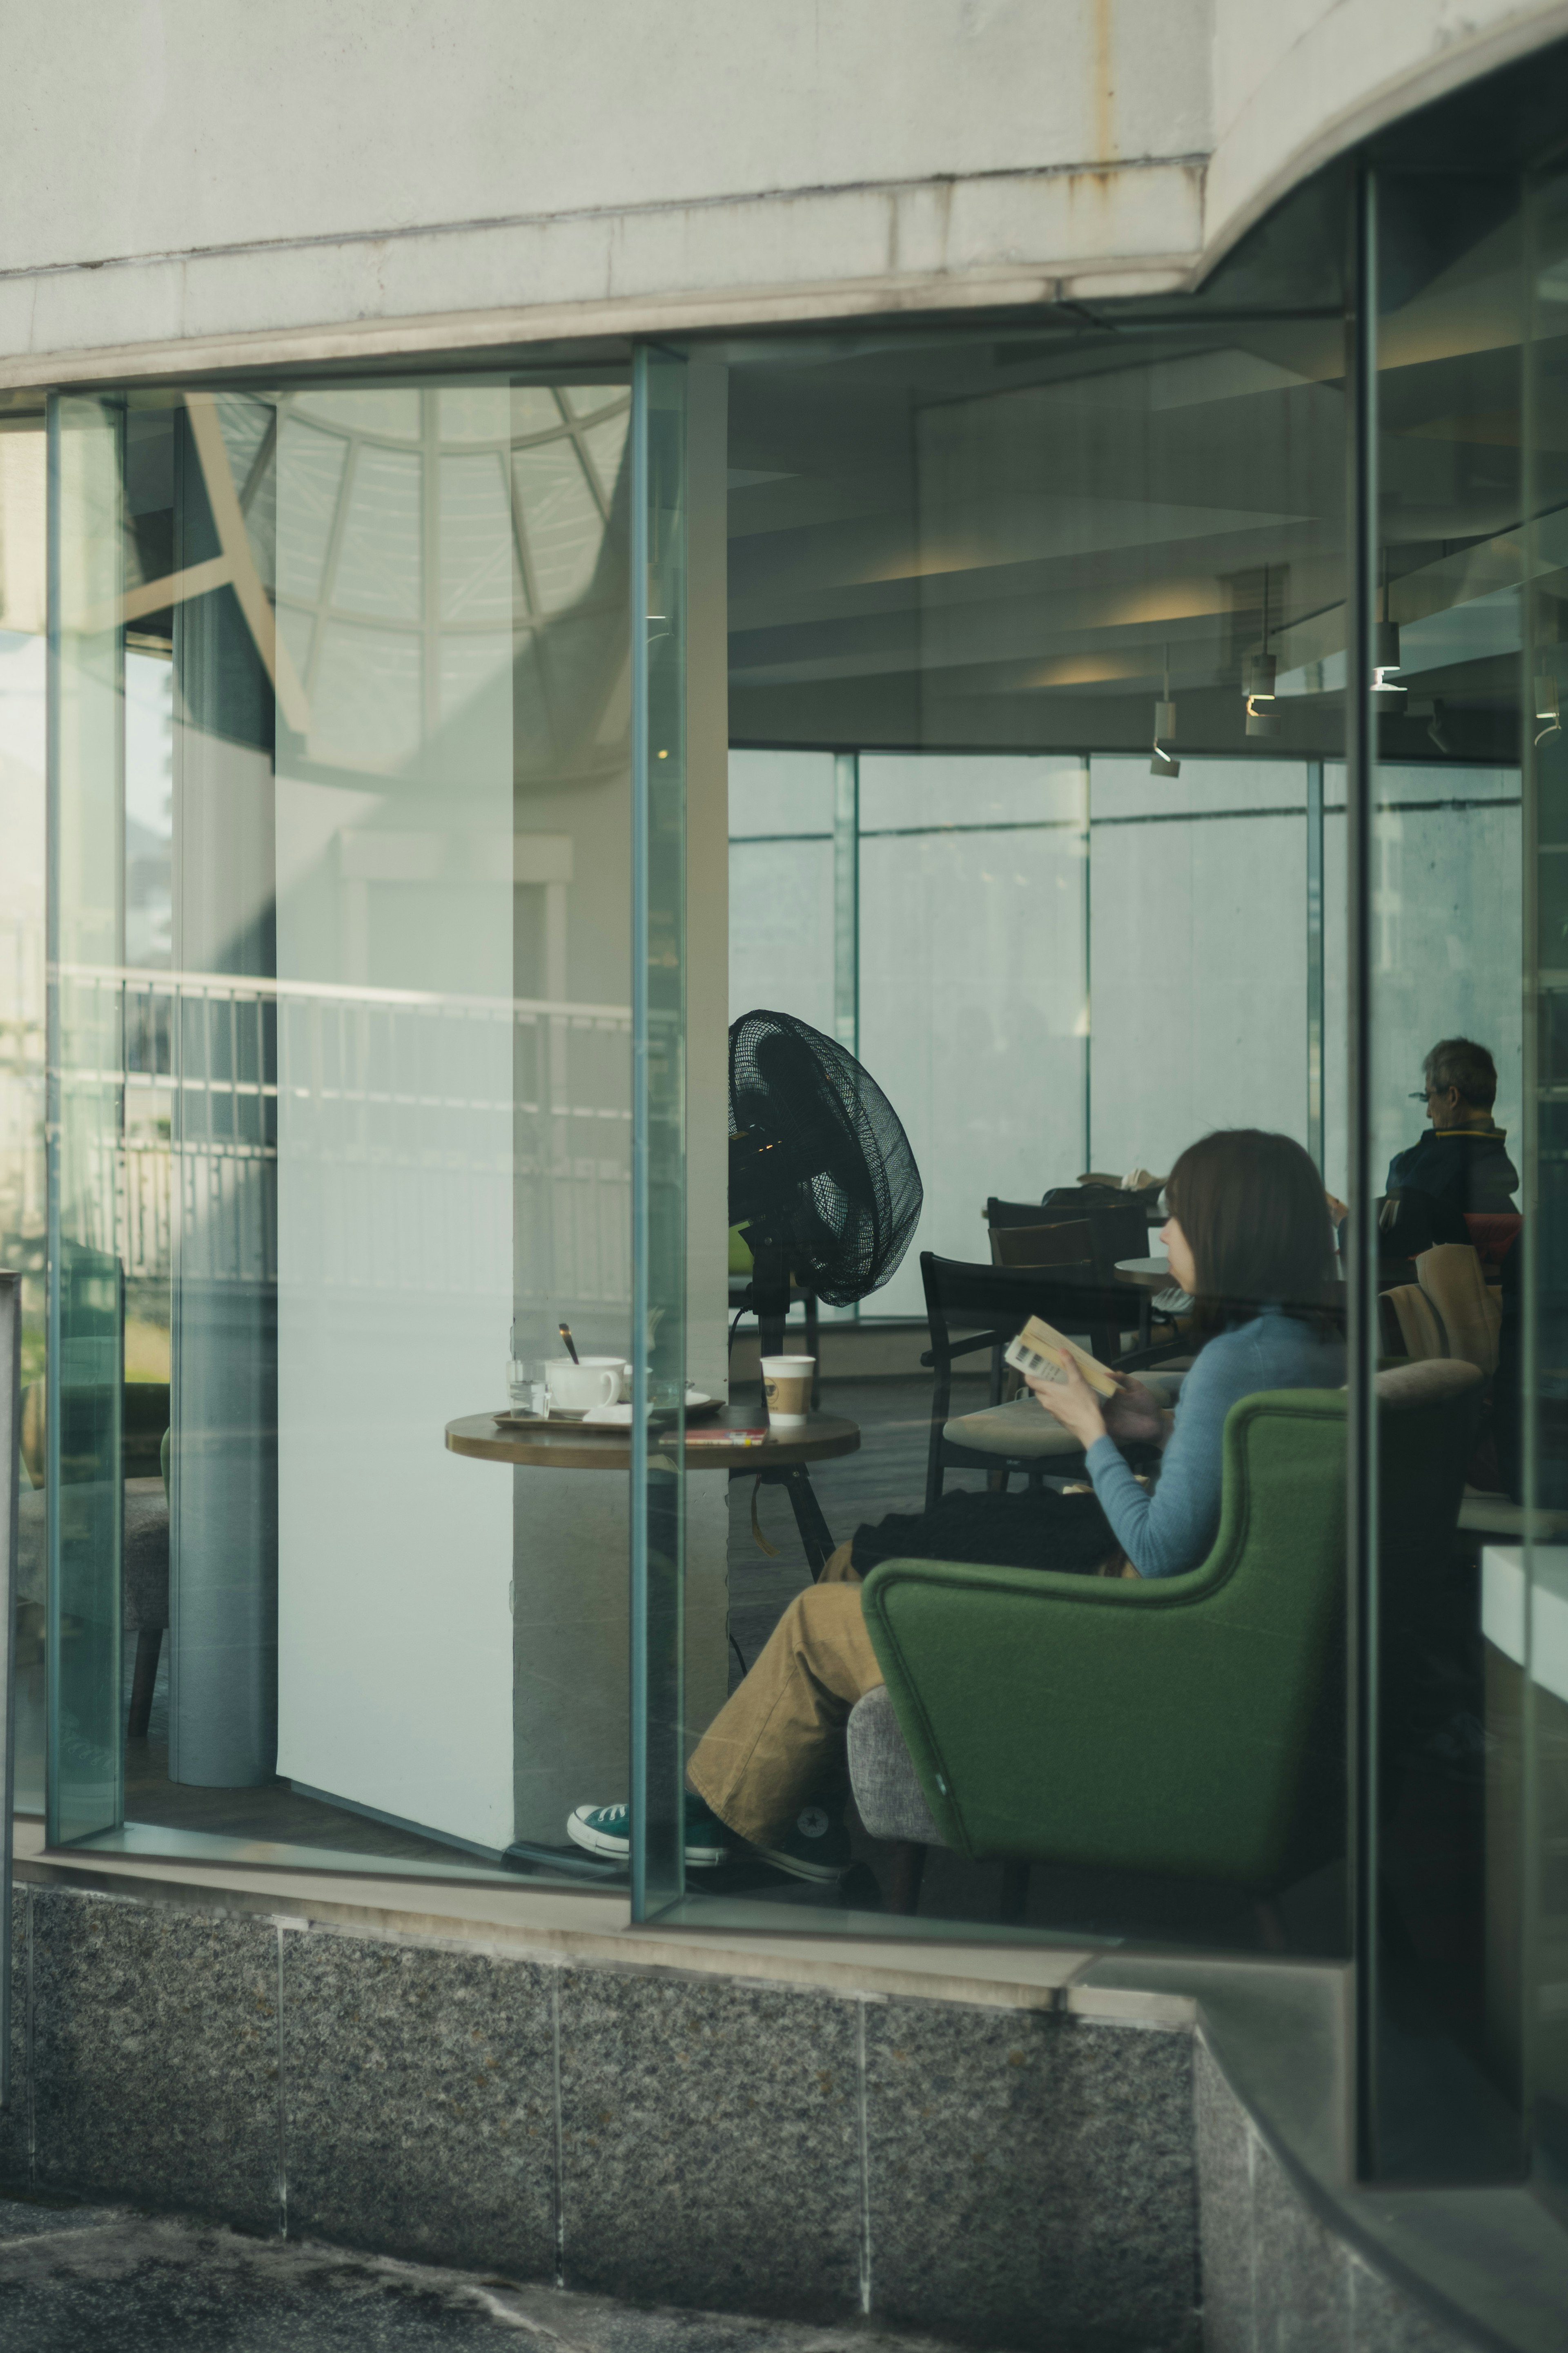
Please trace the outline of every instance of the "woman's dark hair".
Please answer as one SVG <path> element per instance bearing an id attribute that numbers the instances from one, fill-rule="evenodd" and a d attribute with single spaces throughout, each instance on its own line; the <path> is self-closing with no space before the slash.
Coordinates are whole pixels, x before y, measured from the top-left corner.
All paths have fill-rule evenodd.
<path id="1" fill-rule="evenodd" d="M 1328 1284 L 1333 1272 L 1331 1227 L 1322 1178 L 1303 1147 L 1285 1135 L 1255 1130 L 1213 1132 L 1183 1152 L 1166 1181 L 1166 1198 L 1194 1258 L 1197 1284 L 1194 1321 L 1199 1334 L 1207 1336 L 1271 1303 L 1326 1331 L 1334 1324 Z"/>

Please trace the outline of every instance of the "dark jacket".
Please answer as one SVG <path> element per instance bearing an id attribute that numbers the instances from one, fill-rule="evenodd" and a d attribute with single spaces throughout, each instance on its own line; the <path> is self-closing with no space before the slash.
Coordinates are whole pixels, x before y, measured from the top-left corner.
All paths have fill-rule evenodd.
<path id="1" fill-rule="evenodd" d="M 1430 1129 L 1415 1145 L 1391 1160 L 1384 1188 L 1388 1194 L 1414 1188 L 1450 1203 L 1462 1213 L 1515 1213 L 1519 1176 L 1505 1149 L 1505 1132 L 1489 1124 L 1486 1128 Z"/>

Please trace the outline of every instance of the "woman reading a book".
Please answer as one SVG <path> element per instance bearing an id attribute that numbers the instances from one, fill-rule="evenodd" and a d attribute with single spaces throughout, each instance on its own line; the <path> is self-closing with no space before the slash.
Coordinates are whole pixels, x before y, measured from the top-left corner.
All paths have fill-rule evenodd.
<path id="1" fill-rule="evenodd" d="M 1332 1245 L 1321 1179 L 1305 1151 L 1285 1136 L 1246 1130 L 1215 1133 L 1186 1149 L 1166 1180 L 1170 1218 L 1162 1233 L 1174 1282 L 1193 1295 L 1196 1358 L 1172 1414 L 1139 1382 L 1119 1378 L 1115 1397 L 1102 1400 L 1068 1356 L 1058 1377 L 1028 1380 L 1042 1407 L 1083 1444 L 1091 1493 L 952 1496 L 931 1514 L 897 1515 L 861 1529 L 785 1611 L 759 1658 L 704 1736 L 689 1763 L 685 1847 L 689 1866 L 717 1865 L 745 1846 L 796 1877 L 830 1883 L 847 1870 L 850 1852 L 842 1816 L 843 1730 L 855 1702 L 883 1680 L 860 1611 L 859 1579 L 880 1558 L 913 1556 L 1088 1572 L 1124 1564 L 1144 1577 L 1169 1577 L 1199 1567 L 1213 1546 L 1220 1524 L 1223 1426 L 1232 1404 L 1260 1390 L 1342 1386 L 1345 1349 L 1325 1303 Z M 577 1808 L 566 1827 L 574 1843 L 607 1857 L 629 1852 L 629 1811 L 626 1806 Z M 1123 1449 L 1159 1467 L 1152 1489 L 1140 1480 Z"/>

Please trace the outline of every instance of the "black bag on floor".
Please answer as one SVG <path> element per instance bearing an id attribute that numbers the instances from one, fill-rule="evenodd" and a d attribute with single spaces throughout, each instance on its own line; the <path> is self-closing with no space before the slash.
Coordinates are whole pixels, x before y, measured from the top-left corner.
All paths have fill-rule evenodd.
<path id="1" fill-rule="evenodd" d="M 889 1515 L 876 1525 L 865 1524 L 855 1532 L 850 1554 L 853 1567 L 862 1576 L 883 1559 L 909 1557 L 1084 1574 L 1092 1573 L 1116 1548 L 1116 1537 L 1093 1493 L 1065 1494 L 1047 1488 L 1039 1493 L 1006 1493 L 956 1492 L 944 1496 L 934 1513 Z"/>

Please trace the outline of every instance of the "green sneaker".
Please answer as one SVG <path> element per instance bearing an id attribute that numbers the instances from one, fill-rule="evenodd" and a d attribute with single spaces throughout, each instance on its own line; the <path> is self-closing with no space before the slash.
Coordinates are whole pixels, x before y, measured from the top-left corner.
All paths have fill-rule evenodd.
<path id="1" fill-rule="evenodd" d="M 785 1834 L 774 1844 L 752 1843 L 751 1850 L 780 1871 L 805 1881 L 821 1884 L 835 1884 L 846 1876 L 852 1865 L 849 1833 L 841 1815 L 837 1817 L 820 1806 L 811 1805 L 802 1809 Z"/>
<path id="2" fill-rule="evenodd" d="M 630 1861 L 631 1815 L 629 1805 L 622 1803 L 600 1808 L 583 1806 L 574 1809 L 566 1824 L 568 1839 L 589 1853 L 625 1862 Z M 714 1868 L 729 1860 L 734 1842 L 722 1822 L 696 1793 L 685 1793 L 685 1862 L 690 1868 Z"/>

